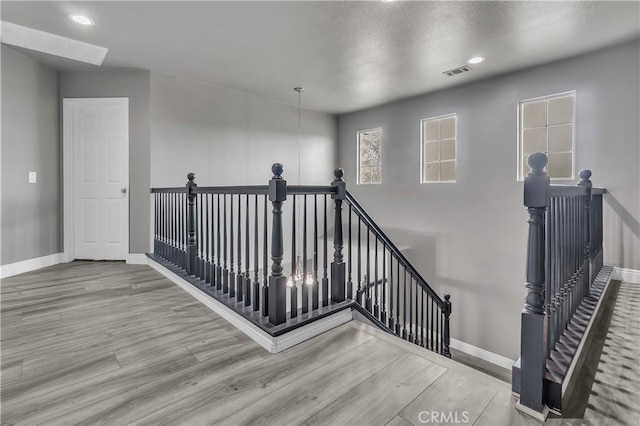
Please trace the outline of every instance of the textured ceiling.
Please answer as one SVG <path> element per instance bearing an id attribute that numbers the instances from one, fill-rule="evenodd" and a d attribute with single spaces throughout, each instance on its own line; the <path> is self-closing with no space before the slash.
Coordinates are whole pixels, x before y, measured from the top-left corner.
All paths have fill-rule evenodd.
<path id="1" fill-rule="evenodd" d="M 20 2 L 2 1 L 0 14 L 3 20 L 110 48 L 103 67 L 141 68 L 242 91 L 292 104 L 297 100 L 293 87 L 304 86 L 303 104 L 306 108 L 333 113 L 348 112 L 589 51 L 640 36 L 639 2 L 380 2 L 64 2 Z M 473 55 L 486 56 L 486 63 L 474 66 L 474 71 L 448 78 L 442 72 L 462 65 Z M 82 27 L 67 19 L 69 13 L 84 13 L 97 23 L 92 27 Z M 63 69 L 74 66 L 59 60 L 50 64 Z"/>

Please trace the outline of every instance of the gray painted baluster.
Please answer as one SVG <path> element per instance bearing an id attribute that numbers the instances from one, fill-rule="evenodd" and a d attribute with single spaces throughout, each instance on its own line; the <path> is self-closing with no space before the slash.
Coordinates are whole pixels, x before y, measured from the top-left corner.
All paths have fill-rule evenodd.
<path id="1" fill-rule="evenodd" d="M 252 291 L 250 272 L 250 215 L 249 211 L 250 205 L 249 198 L 249 194 L 245 194 L 245 266 L 244 283 L 245 289 L 244 302 L 245 300 L 244 306 L 251 306 L 251 289 Z"/>
<path id="2" fill-rule="evenodd" d="M 286 322 L 286 291 L 287 287 L 286 283 L 287 279 L 283 274 L 282 260 L 284 256 L 283 241 L 282 212 L 282 205 L 286 199 L 287 191 L 287 183 L 282 177 L 283 169 L 283 165 L 279 163 L 275 163 L 272 167 L 273 176 L 269 183 L 269 199 L 272 203 L 273 207 L 271 253 L 272 264 L 269 279 L 269 322 L 274 325 L 278 325 Z"/>
<path id="3" fill-rule="evenodd" d="M 337 191 L 331 195 L 335 202 L 334 231 L 334 259 L 331 265 L 331 300 L 335 302 L 341 302 L 345 300 L 345 281 L 346 277 L 342 249 L 343 251 L 342 212 L 342 205 L 343 201 L 346 197 L 346 184 L 343 179 L 344 171 L 341 167 L 334 170 L 335 178 L 331 185 Z"/>
<path id="4" fill-rule="evenodd" d="M 590 234 L 591 226 L 592 191 L 592 183 L 590 179 L 592 171 L 585 169 L 579 171 L 580 180 L 577 185 L 583 187 L 585 187 L 587 192 L 584 201 L 584 205 L 583 236 L 584 241 L 583 256 L 583 297 L 588 297 L 589 295 L 590 284 L 592 281 L 592 272 L 590 263 L 592 246 L 591 245 L 591 238 Z"/>
<path id="5" fill-rule="evenodd" d="M 196 240 L 196 210 L 195 201 L 196 195 L 194 191 L 197 185 L 194 181 L 195 177 L 195 173 L 190 173 L 187 175 L 188 181 L 186 186 L 188 197 L 188 201 L 187 232 L 188 236 L 186 250 L 187 258 L 186 271 L 188 275 L 194 275 L 196 267 L 197 241 Z"/>
<path id="6" fill-rule="evenodd" d="M 443 311 L 444 317 L 443 345 L 443 349 L 442 354 L 447 357 L 451 358 L 450 347 L 450 317 L 452 310 L 450 299 L 450 294 L 444 294 L 444 303 L 445 303 Z"/>
<path id="7" fill-rule="evenodd" d="M 542 153 L 535 153 L 528 156 L 528 164 L 531 170 L 524 181 L 524 205 L 528 208 L 529 216 L 528 248 L 526 272 L 526 285 L 527 293 L 521 317 L 521 381 L 520 404 L 537 412 L 543 412 L 544 407 L 543 394 L 547 342 L 547 318 L 544 311 L 545 271 L 545 214 L 547 206 L 550 181 L 545 169 L 548 162 L 547 156 Z"/>

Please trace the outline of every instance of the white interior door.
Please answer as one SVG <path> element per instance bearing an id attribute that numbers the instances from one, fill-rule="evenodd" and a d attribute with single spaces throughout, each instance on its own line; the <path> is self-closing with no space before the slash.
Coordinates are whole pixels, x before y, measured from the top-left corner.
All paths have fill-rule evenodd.
<path id="1" fill-rule="evenodd" d="M 129 216 L 128 197 L 129 175 L 129 163 L 128 159 L 129 147 L 128 98 L 92 98 L 90 99 L 65 99 L 65 113 L 70 113 L 71 120 L 64 119 L 71 126 L 71 138 L 73 158 L 73 258 L 78 259 L 109 260 L 126 260 L 128 254 Z"/>

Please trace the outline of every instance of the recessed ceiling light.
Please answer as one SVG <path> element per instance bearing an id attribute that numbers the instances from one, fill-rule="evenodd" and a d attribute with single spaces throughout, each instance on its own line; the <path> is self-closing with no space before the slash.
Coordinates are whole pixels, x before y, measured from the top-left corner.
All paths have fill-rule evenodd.
<path id="1" fill-rule="evenodd" d="M 483 57 L 479 57 L 473 57 L 468 60 L 467 63 L 472 64 L 478 64 L 484 61 L 486 59 Z"/>
<path id="2" fill-rule="evenodd" d="M 394 0 L 381 0 L 381 1 L 387 3 L 396 1 Z"/>
<path id="3" fill-rule="evenodd" d="M 71 14 L 72 15 L 69 15 L 70 19 L 79 24 L 89 26 L 96 24 L 93 20 L 83 15 L 75 14 Z"/>

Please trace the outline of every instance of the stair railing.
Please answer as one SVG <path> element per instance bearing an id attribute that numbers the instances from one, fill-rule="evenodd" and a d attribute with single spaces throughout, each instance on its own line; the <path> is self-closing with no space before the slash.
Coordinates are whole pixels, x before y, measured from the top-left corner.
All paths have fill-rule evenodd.
<path id="1" fill-rule="evenodd" d="M 592 187 L 590 170 L 579 171 L 580 180 L 576 186 L 552 185 L 545 169 L 549 159 L 542 153 L 534 153 L 527 158 L 530 170 L 524 181 L 524 203 L 529 213 L 529 223 L 525 286 L 527 291 L 524 307 L 521 316 L 521 351 L 518 368 L 514 368 L 514 390 L 520 394 L 520 404 L 541 414 L 547 405 L 557 406 L 558 395 L 550 395 L 555 390 L 546 382 L 551 377 L 564 374 L 583 336 L 584 329 L 571 337 L 573 353 L 562 352 L 562 371 L 549 371 L 550 366 L 555 368 L 559 347 L 565 348 L 567 328 L 575 322 L 577 313 L 583 302 L 589 298 L 596 277 L 602 268 L 602 197 L 606 190 Z M 583 316 L 577 320 L 585 326 L 588 319 Z"/>
<path id="2" fill-rule="evenodd" d="M 175 188 L 154 188 L 154 259 L 186 274 L 193 284 L 271 333 L 280 334 L 337 310 L 353 307 L 380 328 L 433 351 L 449 356 L 449 328 L 451 305 L 449 296 L 439 297 L 357 201 L 346 189 L 342 169 L 335 169 L 333 182 L 327 186 L 289 185 L 283 177 L 283 166 L 277 163 L 272 166 L 273 177 L 266 186 L 199 187 L 195 182 L 195 174 L 189 172 L 187 186 Z M 367 253 L 362 248 L 362 240 L 353 238 L 351 225 L 354 217 L 367 236 Z M 346 225 L 348 232 L 346 252 L 343 232 Z M 357 269 L 358 283 L 352 282 L 352 272 Z M 362 272 L 372 278 L 371 269 L 376 280 L 365 279 Z"/>

